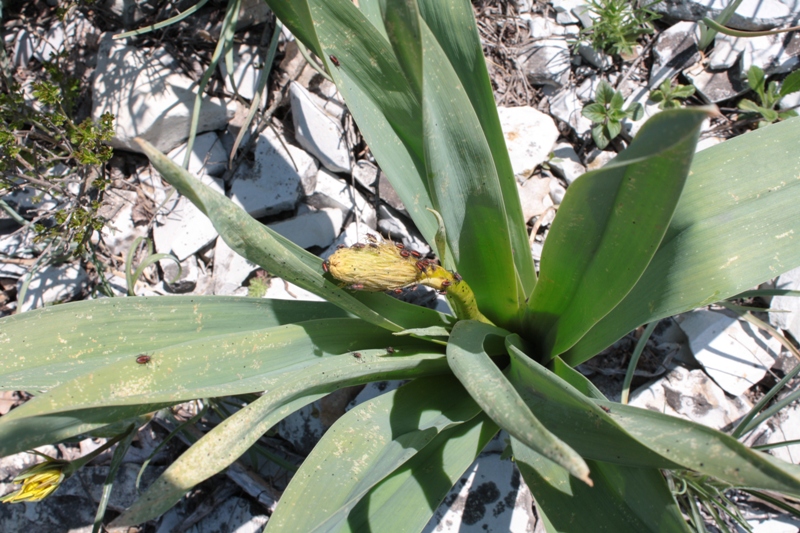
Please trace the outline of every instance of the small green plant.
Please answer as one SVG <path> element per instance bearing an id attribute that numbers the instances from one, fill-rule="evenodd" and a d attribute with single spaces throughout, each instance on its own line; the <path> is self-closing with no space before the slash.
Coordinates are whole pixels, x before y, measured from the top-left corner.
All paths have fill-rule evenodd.
<path id="1" fill-rule="evenodd" d="M 225 470 L 286 416 L 337 389 L 388 379 L 411 380 L 406 385 L 361 403 L 337 420 L 295 472 L 267 526 L 266 532 L 355 531 L 398 533 L 422 531 L 450 490 L 501 428 L 507 430 L 515 465 L 533 495 L 548 532 L 579 533 L 597 531 L 684 532 L 689 528 L 663 471 L 689 471 L 732 486 L 800 497 L 798 468 L 749 447 L 738 440 L 776 412 L 761 401 L 749 422 L 731 436 L 683 419 L 610 401 L 575 368 L 639 326 L 738 294 L 800 264 L 800 249 L 784 237 L 800 233 L 800 182 L 800 119 L 787 120 L 695 153 L 700 129 L 713 108 L 669 109 L 650 118 L 625 150 L 604 167 L 587 173 L 570 185 L 546 239 L 538 272 L 485 63 L 462 60 L 482 53 L 480 39 L 470 3 L 427 0 L 385 3 L 385 10 L 361 9 L 349 0 L 268 0 L 273 12 L 319 58 L 337 58 L 328 69 L 371 149 L 439 262 L 402 247 L 359 242 L 324 261 L 256 220 L 141 139 L 139 145 L 162 176 L 209 217 L 228 246 L 261 268 L 322 298 L 327 302 L 204 296 L 106 298 L 49 307 L 0 319 L 0 384 L 11 390 L 35 390 L 35 397 L 0 418 L 0 457 L 86 435 L 109 435 L 148 422 L 151 413 L 191 399 L 235 396 L 249 402 L 193 443 L 108 528 L 145 523 L 166 512 L 195 486 Z M 442 290 L 451 303 L 452 315 L 408 304 L 387 295 L 416 282 Z M 604 87 L 600 119 L 623 113 L 622 96 Z"/>
<path id="2" fill-rule="evenodd" d="M 643 6 L 636 2 L 628 2 L 621 0 L 589 0 L 589 10 L 594 16 L 592 26 L 582 30 L 581 35 L 589 39 L 594 48 L 617 55 L 622 54 L 630 54 L 637 41 L 642 35 L 650 34 L 654 31 L 651 22 L 661 16 L 648 8 L 653 2 Z"/>
<path id="3" fill-rule="evenodd" d="M 758 95 L 759 103 L 746 98 L 739 101 L 738 108 L 748 114 L 757 114 L 763 118 L 759 122 L 759 127 L 791 117 L 797 116 L 797 112 L 792 109 L 778 112 L 775 108 L 783 97 L 789 94 L 800 91 L 800 71 L 796 71 L 787 76 L 780 85 L 775 81 L 771 81 L 767 86 L 765 74 L 762 69 L 753 64 L 748 71 L 747 75 L 748 85 Z"/>
<path id="4" fill-rule="evenodd" d="M 686 86 L 679 83 L 673 86 L 670 79 L 666 79 L 659 87 L 650 93 L 650 99 L 654 102 L 658 103 L 661 110 L 681 107 L 679 100 L 687 98 L 691 96 L 695 93 L 695 87 L 691 85 Z"/>
<path id="5" fill-rule="evenodd" d="M 64 50 L 44 64 L 43 79 L 33 84 L 32 94 L 36 100 L 35 106 L 28 104 L 18 83 L 4 78 L 0 82 L 0 197 L 25 188 L 32 188 L 40 195 L 51 194 L 59 203 L 57 212 L 17 213 L 32 219 L 37 242 L 46 242 L 56 254 L 79 255 L 85 253 L 92 233 L 101 229 L 105 223 L 98 214 L 108 180 L 100 168 L 111 158 L 113 151 L 106 143 L 113 135 L 114 116 L 105 113 L 97 123 L 88 118 L 78 121 L 74 111 L 81 91 L 80 80 L 67 75 L 63 64 L 67 56 Z M 71 182 L 81 183 L 77 189 L 71 189 L 65 185 Z"/>
<path id="6" fill-rule="evenodd" d="M 267 272 L 263 270 L 258 270 L 255 275 L 250 281 L 248 288 L 248 292 L 247 296 L 253 298 L 263 298 L 266 294 L 269 288 L 269 276 Z"/>
<path id="7" fill-rule="evenodd" d="M 622 120 L 629 117 L 633 120 L 639 120 L 643 115 L 643 107 L 638 102 L 623 110 L 624 99 L 620 91 L 615 91 L 606 81 L 601 81 L 598 85 L 595 97 L 595 102 L 586 106 L 582 111 L 583 116 L 591 120 L 594 124 L 592 128 L 592 136 L 598 148 L 603 149 L 622 132 Z"/>

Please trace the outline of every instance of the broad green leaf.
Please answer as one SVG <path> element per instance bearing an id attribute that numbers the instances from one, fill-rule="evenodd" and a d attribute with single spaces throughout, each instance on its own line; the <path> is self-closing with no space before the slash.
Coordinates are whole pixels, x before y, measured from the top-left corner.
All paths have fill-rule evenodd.
<path id="1" fill-rule="evenodd" d="M 601 124 L 596 124 L 591 130 L 592 137 L 595 143 L 599 149 L 603 149 L 610 143 L 610 139 L 606 133 L 606 129 L 605 125 Z"/>
<path id="2" fill-rule="evenodd" d="M 800 119 L 795 118 L 750 132 L 700 152 L 694 158 L 689 176 L 667 232 L 656 254 L 637 284 L 617 307 L 590 330 L 563 358 L 569 364 L 576 365 L 590 358 L 627 333 L 640 325 L 730 297 L 800 265 L 800 248 L 794 241 L 800 233 L 800 218 L 796 215 L 800 201 Z"/>
<path id="3" fill-rule="evenodd" d="M 386 30 L 388 39 L 397 58 L 399 64 L 404 73 L 409 86 L 415 95 L 418 101 L 422 101 L 423 74 L 422 69 L 422 52 L 419 13 L 416 0 L 386 0 L 383 4 L 383 23 Z"/>
<path id="4" fill-rule="evenodd" d="M 622 123 L 616 120 L 610 120 L 606 126 L 608 131 L 608 138 L 612 139 L 616 138 L 620 133 L 622 129 Z"/>
<path id="5" fill-rule="evenodd" d="M 380 0 L 360 0 L 358 3 L 358 7 L 368 20 L 382 35 L 388 42 L 388 37 L 383 23 L 383 19 L 381 11 L 381 4 L 384 3 Z"/>
<path id="6" fill-rule="evenodd" d="M 606 401 L 594 401 L 584 394 L 589 393 L 593 399 L 597 397 L 588 380 L 582 379 L 588 384 L 579 390 L 528 357 L 522 349 L 522 341 L 517 335 L 511 335 L 505 339 L 511 363 L 505 374 L 530 409 L 549 430 L 572 447 L 584 458 L 638 467 L 657 468 L 679 468 L 680 464 L 672 461 L 651 450 L 630 434 L 600 407 L 617 405 Z"/>
<path id="7" fill-rule="evenodd" d="M 762 116 L 767 122 L 773 122 L 778 120 L 778 112 L 772 109 L 762 108 L 759 111 Z"/>
<path id="8" fill-rule="evenodd" d="M 512 256 L 526 296 L 533 290 L 536 282 L 535 272 L 516 182 L 501 126 L 480 39 L 471 4 L 465 0 L 418 0 L 419 8 L 422 17 L 450 62 L 466 93 L 479 121 L 492 155 L 502 193 L 512 249 Z"/>
<path id="9" fill-rule="evenodd" d="M 742 99 L 738 104 L 738 108 L 749 112 L 760 113 L 761 107 L 754 102 L 748 99 Z"/>
<path id="10" fill-rule="evenodd" d="M 369 492 L 350 513 L 344 532 L 360 533 L 366 531 L 386 533 L 403 533 L 422 530 L 452 487 L 458 481 L 499 429 L 485 413 L 480 413 L 472 419 L 452 428 L 442 431 L 428 444 L 408 461 Z"/>
<path id="11" fill-rule="evenodd" d="M 516 274 L 512 255 L 509 229 L 500 184 L 489 147 L 478 119 L 461 82 L 438 43 L 426 24 L 421 24 L 423 59 L 423 112 L 425 153 L 428 176 L 437 210 L 444 219 L 453 260 L 459 272 L 470 284 L 482 313 L 492 321 L 502 326 L 516 318 L 521 303 L 525 298 Z"/>
<path id="12" fill-rule="evenodd" d="M 447 348 L 447 360 L 454 374 L 487 415 L 500 427 L 504 429 L 511 435 L 556 463 L 587 484 L 591 484 L 588 468 L 582 458 L 571 448 L 545 428 L 485 351 L 484 346 L 487 337 L 504 335 L 501 330 L 476 321 L 461 321 L 453 329 Z"/>
<path id="13" fill-rule="evenodd" d="M 536 344 L 536 354 L 546 360 L 569 349 L 595 324 L 613 309 L 634 286 L 653 257 L 665 233 L 681 194 L 694 152 L 700 125 L 708 113 L 704 109 L 662 111 L 648 121 L 628 148 L 604 168 L 585 174 L 571 186 L 560 207 L 544 246 L 538 284 L 529 301 L 528 338 Z"/>
<path id="14" fill-rule="evenodd" d="M 93 407 L 153 403 L 176 403 L 194 398 L 226 396 L 270 389 L 283 380 L 286 373 L 309 367 L 325 357 L 349 352 L 376 349 L 385 356 L 374 368 L 397 365 L 398 370 L 413 361 L 423 371 L 440 368 L 438 346 L 410 337 L 394 337 L 387 331 L 357 319 L 322 319 L 239 333 L 198 338 L 151 352 L 149 362 L 140 365 L 133 356 L 123 359 L 112 357 L 102 366 L 98 365 L 73 379 L 27 402 L 0 419 L 0 428 L 20 418 Z M 393 346 L 395 354 L 389 354 L 388 346 Z M 373 366 L 367 365 L 362 368 L 368 371 Z"/>
<path id="15" fill-rule="evenodd" d="M 673 94 L 673 98 L 687 98 L 695 94 L 696 88 L 692 85 L 684 86 L 679 84 L 674 90 Z"/>
<path id="16" fill-rule="evenodd" d="M 641 103 L 637 102 L 630 106 L 626 111 L 627 116 L 629 116 L 632 120 L 637 121 L 643 118 L 644 114 L 644 108 Z"/>
<path id="17" fill-rule="evenodd" d="M 0 319 L 0 389 L 10 390 L 43 391 L 109 364 L 119 362 L 122 368 L 131 369 L 137 355 L 204 338 L 227 334 L 242 333 L 305 320 L 346 317 L 348 313 L 326 302 L 308 302 L 213 296 L 161 296 L 147 297 L 110 298 L 69 303 L 35 310 Z"/>
<path id="18" fill-rule="evenodd" d="M 579 482 L 545 458 L 512 438 L 512 446 L 515 461 L 536 501 L 537 511 L 546 516 L 548 533 L 583 533 L 588 531 L 607 532 L 629 531 L 662 533 L 691 531 L 685 521 L 660 471 L 653 469 L 644 469 L 594 461 L 588 461 L 595 484 L 593 488 Z"/>
<path id="19" fill-rule="evenodd" d="M 308 1 L 285 1 L 265 0 L 270 8 L 295 37 L 311 50 L 319 56 L 323 57 L 318 39 L 315 31 Z"/>
<path id="20" fill-rule="evenodd" d="M 20 419 L 4 425 L 0 441 L 0 456 L 6 456 L 32 449 L 42 445 L 62 442 L 80 435 L 93 434 L 101 434 L 107 437 L 120 431 L 123 425 L 127 425 L 136 418 L 172 405 L 173 404 L 145 404 L 125 406 L 107 406 L 61 413 L 48 414 Z M 113 432 L 114 427 L 119 431 Z"/>
<path id="21" fill-rule="evenodd" d="M 347 413 L 331 427 L 304 462 L 282 496 L 280 504 L 270 520 L 267 531 L 310 533 L 326 531 L 339 531 L 347 519 L 350 512 L 367 492 L 431 443 L 433 439 L 443 431 L 457 426 L 476 417 L 481 410 L 453 377 L 437 377 L 419 379 L 405 386 L 360 405 Z M 309 508 L 307 501 L 315 501 L 314 506 Z"/>
<path id="22" fill-rule="evenodd" d="M 428 242 L 434 242 L 436 223 L 425 209 L 433 207 L 428 190 L 422 147 L 421 103 L 409 86 L 387 40 L 382 25 L 371 22 L 348 0 L 292 0 L 267 0 L 270 6 L 285 25 L 295 34 L 313 34 L 323 49 L 315 48 L 321 57 L 336 56 L 341 66 L 332 69 L 330 73 L 345 100 L 372 152 L 422 234 Z M 293 15 L 294 11 L 287 8 L 288 4 L 303 4 L 303 10 L 313 11 L 316 27 L 310 21 L 301 28 L 296 25 L 302 21 Z M 372 21 L 375 14 L 373 5 L 367 11 Z"/>
<path id="23" fill-rule="evenodd" d="M 779 92 L 779 96 L 782 97 L 795 92 L 800 91 L 800 71 L 796 70 L 791 73 L 782 81 Z"/>
<path id="24" fill-rule="evenodd" d="M 607 111 L 604 105 L 599 103 L 593 103 L 586 106 L 582 109 L 582 115 L 590 120 L 595 123 L 603 123 L 605 120 L 607 115 Z"/>
<path id="25" fill-rule="evenodd" d="M 255 401 L 225 420 L 204 436 L 171 465 L 124 514 L 114 521 L 114 525 L 132 525 L 157 517 L 178 502 L 183 495 L 194 486 L 226 468 L 245 452 L 268 430 L 291 413 L 333 391 L 348 386 L 363 384 L 376 379 L 392 379 L 410 378 L 444 372 L 444 365 L 438 364 L 438 371 L 429 372 L 408 358 L 400 363 L 388 360 L 383 353 L 374 351 L 357 358 L 349 355 L 322 359 L 307 368 L 284 374 L 280 382 Z"/>
<path id="26" fill-rule="evenodd" d="M 760 95 L 764 95 L 765 83 L 766 78 L 762 69 L 756 65 L 752 65 L 747 73 L 747 79 L 749 87 L 754 91 Z"/>
<path id="27" fill-rule="evenodd" d="M 615 92 L 612 86 L 605 81 L 601 81 L 598 85 L 596 90 L 595 97 L 595 102 L 604 106 L 611 104 L 613 100 Z"/>
<path id="28" fill-rule="evenodd" d="M 765 453 L 750 449 L 735 439 L 718 431 L 699 424 L 653 411 L 605 401 L 595 401 L 608 410 L 604 418 L 623 430 L 622 435 L 636 440 L 652 454 L 657 454 L 675 466 L 659 465 L 657 461 L 642 461 L 643 456 L 620 439 L 609 434 L 596 431 L 603 428 L 599 423 L 594 428 L 584 420 L 586 434 L 581 437 L 560 433 L 565 415 L 580 417 L 580 413 L 559 412 L 547 417 L 539 415 L 543 422 L 555 433 L 572 445 L 586 457 L 631 466 L 650 466 L 655 468 L 686 469 L 715 477 L 734 486 L 776 491 L 787 494 L 800 494 L 800 466 L 787 463 Z M 529 359 L 527 363 L 518 367 L 524 372 L 519 381 L 514 382 L 532 409 L 539 414 L 567 403 L 561 398 L 539 387 L 545 386 L 554 392 L 559 382 L 561 390 L 580 397 L 576 390 Z M 589 380 L 567 365 L 559 365 L 559 371 L 569 375 L 570 383 L 584 381 L 590 387 Z M 615 454 L 598 457 L 593 451 L 610 450 L 609 445 L 619 445 Z M 584 453 L 579 442 L 573 438 L 579 438 L 591 444 L 592 449 Z M 555 398 L 555 402 L 544 399 Z M 518 361 L 512 358 L 512 365 Z"/>
<path id="29" fill-rule="evenodd" d="M 612 97 L 610 101 L 610 110 L 622 110 L 624 103 L 624 99 L 620 91 L 614 91 Z"/>
<path id="30" fill-rule="evenodd" d="M 800 466 L 787 463 L 764 452 L 752 450 L 729 436 L 707 427 L 650 410 L 614 404 L 609 415 L 630 433 L 653 450 L 681 464 L 684 468 L 715 477 L 734 486 L 774 491 L 789 495 L 800 496 Z"/>
<path id="31" fill-rule="evenodd" d="M 162 176 L 206 215 L 210 218 L 215 228 L 231 249 L 275 275 L 291 282 L 372 323 L 393 331 L 403 329 L 399 326 L 364 304 L 323 276 L 322 260 L 257 221 L 227 198 L 204 184 L 162 154 L 146 141 L 137 138 L 139 145 Z"/>

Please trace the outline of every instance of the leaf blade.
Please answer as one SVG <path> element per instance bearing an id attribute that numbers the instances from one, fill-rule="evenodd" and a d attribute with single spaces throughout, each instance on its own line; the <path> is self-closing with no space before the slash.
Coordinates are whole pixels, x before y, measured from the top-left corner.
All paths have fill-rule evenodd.
<path id="1" fill-rule="evenodd" d="M 645 125 L 629 148 L 604 168 L 584 175 L 571 186 L 560 207 L 543 249 L 539 282 L 528 303 L 527 323 L 531 332 L 529 339 L 536 343 L 538 353 L 547 360 L 567 350 L 621 301 L 646 269 L 666 231 L 683 188 L 701 124 L 706 115 L 706 110 L 670 110 L 657 114 Z M 664 137 L 671 140 L 665 147 Z"/>

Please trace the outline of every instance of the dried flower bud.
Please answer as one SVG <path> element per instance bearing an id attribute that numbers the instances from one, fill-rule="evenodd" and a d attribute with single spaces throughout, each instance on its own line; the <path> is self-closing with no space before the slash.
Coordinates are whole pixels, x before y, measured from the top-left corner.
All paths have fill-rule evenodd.
<path id="1" fill-rule="evenodd" d="M 391 242 L 384 242 L 374 246 L 355 245 L 351 247 L 338 250 L 328 258 L 328 270 L 333 277 L 349 286 L 357 286 L 362 290 L 374 292 L 391 290 L 418 283 L 417 275 L 419 272 L 415 266 L 415 261 L 409 260 L 400 255 L 398 248 Z"/>

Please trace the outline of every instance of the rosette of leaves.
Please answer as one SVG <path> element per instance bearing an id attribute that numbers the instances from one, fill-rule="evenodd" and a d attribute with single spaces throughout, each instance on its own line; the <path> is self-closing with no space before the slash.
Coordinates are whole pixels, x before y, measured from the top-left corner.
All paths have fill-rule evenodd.
<path id="1" fill-rule="evenodd" d="M 549 531 L 593 532 L 599 523 L 615 531 L 689 531 L 662 471 L 693 471 L 728 484 L 800 496 L 800 471 L 723 433 L 681 419 L 608 401 L 587 379 L 573 369 L 642 324 L 735 295 L 800 264 L 800 250 L 787 236 L 799 233 L 800 120 L 787 120 L 694 154 L 699 130 L 708 108 L 666 110 L 648 121 L 627 149 L 601 169 L 589 172 L 571 184 L 545 242 L 540 271 L 535 272 L 515 181 L 499 121 L 470 3 L 463 0 L 361 0 L 274 0 L 269 5 L 292 33 L 325 62 L 376 158 L 446 270 L 457 271 L 470 286 L 484 322 L 412 306 L 380 292 L 351 291 L 323 272 L 323 261 L 276 234 L 143 142 L 142 147 L 161 174 L 210 218 L 229 246 L 257 265 L 326 299 L 328 303 L 203 296 L 110 299 L 66 304 L 0 320 L 2 387 L 36 391 L 36 397 L 0 418 L 0 451 L 4 455 L 85 435 L 113 434 L 129 420 L 189 399 L 264 392 L 196 441 L 112 525 L 137 524 L 160 516 L 194 486 L 225 469 L 285 416 L 339 388 L 387 379 L 408 379 L 410 383 L 352 409 L 333 425 L 295 473 L 269 521 L 266 531 L 421 531 L 438 505 L 500 427 L 510 434 L 511 451 Z"/>
<path id="2" fill-rule="evenodd" d="M 634 120 L 640 120 L 644 111 L 641 104 L 636 103 L 623 110 L 624 99 L 620 91 L 615 91 L 611 85 L 603 80 L 598 85 L 595 95 L 595 102 L 584 107 L 581 114 L 594 123 L 591 131 L 593 139 L 598 148 L 603 149 L 622 132 L 622 121 L 627 118 Z"/>
<path id="3" fill-rule="evenodd" d="M 673 86 L 671 79 L 666 79 L 659 87 L 650 93 L 650 100 L 659 104 L 659 109 L 672 109 L 681 107 L 681 100 L 694 95 L 695 91 L 695 87 L 691 85 L 686 86 L 679 83 Z"/>
<path id="4" fill-rule="evenodd" d="M 774 122 L 797 116 L 797 112 L 793 109 L 781 111 L 775 109 L 783 97 L 789 94 L 800 91 L 800 71 L 795 71 L 790 74 L 779 84 L 773 80 L 767 84 L 765 74 L 760 67 L 754 65 L 748 70 L 747 77 L 748 84 L 758 97 L 758 103 L 745 98 L 738 103 L 737 107 L 748 114 L 760 115 L 762 119 L 758 122 L 758 126 L 762 127 Z"/>

